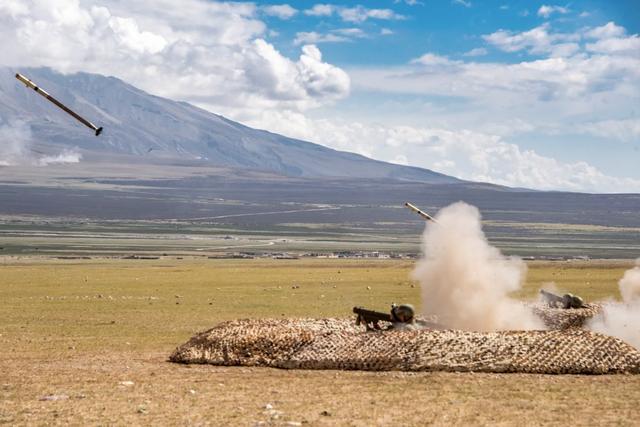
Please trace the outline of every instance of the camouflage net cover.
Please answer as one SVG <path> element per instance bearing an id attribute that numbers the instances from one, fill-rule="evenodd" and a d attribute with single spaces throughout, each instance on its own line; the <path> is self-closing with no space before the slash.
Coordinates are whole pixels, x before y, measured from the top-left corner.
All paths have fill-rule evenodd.
<path id="1" fill-rule="evenodd" d="M 572 309 L 552 308 L 545 304 L 533 304 L 529 305 L 534 313 L 543 320 L 548 329 L 559 330 L 571 328 L 580 328 L 584 326 L 586 321 L 594 317 L 602 312 L 602 306 L 598 304 L 585 304 L 584 307 L 577 309 Z"/>
<path id="2" fill-rule="evenodd" d="M 368 332 L 354 324 L 353 319 L 257 319 L 226 322 L 197 335 L 174 351 L 169 360 L 181 363 L 205 363 L 217 365 L 261 366 L 291 369 L 329 369 L 383 371 L 394 370 L 412 371 L 505 372 L 553 374 L 591 374 L 640 373 L 640 352 L 619 339 L 577 328 L 546 331 L 510 331 L 486 333 L 451 330 L 396 330 Z"/>

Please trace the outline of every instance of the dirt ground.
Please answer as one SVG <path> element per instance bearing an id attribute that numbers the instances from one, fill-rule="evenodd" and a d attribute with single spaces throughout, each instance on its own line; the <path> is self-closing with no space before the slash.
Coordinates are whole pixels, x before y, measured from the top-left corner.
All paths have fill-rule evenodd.
<path id="1" fill-rule="evenodd" d="M 348 425 L 359 426 L 382 425 L 640 425 L 640 376 L 561 376 L 504 374 L 305 371 L 175 364 L 166 361 L 171 351 L 195 332 L 212 326 L 219 321 L 242 317 L 310 316 L 315 317 L 346 315 L 355 302 L 382 310 L 391 301 L 418 301 L 418 289 L 407 278 L 412 265 L 406 262 L 296 261 L 256 261 L 162 260 L 153 262 L 98 260 L 71 262 L 34 259 L 0 263 L 0 423 L 10 425 Z M 581 294 L 588 299 L 616 296 L 616 282 L 632 261 L 612 262 L 530 264 L 529 281 L 521 295 L 532 295 L 542 282 L 554 280 L 560 288 Z"/>
<path id="2" fill-rule="evenodd" d="M 14 359 L 3 361 L 0 421 L 7 424 L 137 425 L 141 424 L 238 425 L 346 425 L 359 426 L 382 425 L 447 425 L 454 424 L 529 425 L 552 424 L 591 425 L 638 425 L 640 414 L 637 404 L 640 394 L 640 380 L 633 376 L 608 376 L 594 377 L 390 372 L 286 371 L 273 369 L 178 365 L 167 363 L 165 353 L 106 353 L 45 360 Z"/>

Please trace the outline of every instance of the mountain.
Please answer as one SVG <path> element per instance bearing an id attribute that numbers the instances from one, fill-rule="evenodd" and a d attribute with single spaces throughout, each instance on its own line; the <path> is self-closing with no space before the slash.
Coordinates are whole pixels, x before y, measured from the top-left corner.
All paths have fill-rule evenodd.
<path id="1" fill-rule="evenodd" d="M 84 73 L 64 75 L 46 68 L 20 69 L 0 68 L 0 120 L 5 123 L 18 119 L 29 124 L 33 139 L 39 146 L 63 148 L 78 147 L 86 159 L 112 155 L 125 155 L 135 157 L 136 162 L 167 160 L 205 165 L 265 171 L 289 177 L 316 178 L 332 177 L 338 178 L 392 179 L 428 183 L 457 183 L 461 180 L 425 169 L 399 165 L 373 160 L 357 154 L 335 150 L 319 145 L 251 128 L 183 102 L 178 102 L 151 95 L 116 78 Z M 35 93 L 27 89 L 14 78 L 15 72 L 21 72 L 55 97 L 106 130 L 97 139 L 90 131 Z"/>
<path id="2" fill-rule="evenodd" d="M 480 208 L 490 240 L 508 253 L 526 255 L 573 255 L 612 258 L 638 257 L 640 223 L 638 194 L 589 194 L 535 191 L 459 180 L 424 169 L 396 165 L 251 128 L 184 103 L 153 96 L 112 77 L 81 73 L 66 76 L 47 69 L 0 69 L 0 255 L 83 250 L 93 242 L 108 253 L 132 249 L 133 236 L 150 235 L 159 242 L 184 242 L 184 233 L 196 233 L 192 244 L 200 251 L 202 235 L 230 246 L 228 236 L 240 239 L 238 248 L 261 251 L 265 245 L 274 251 L 351 249 L 416 251 L 423 221 L 402 207 L 407 200 L 431 213 L 460 200 Z M 19 70 L 63 102 L 106 130 L 99 137 L 13 78 Z M 115 234 L 111 243 L 104 241 L 104 227 L 112 227 Z M 77 150 L 83 157 L 78 163 L 69 164 L 71 159 Z M 41 236 L 57 236 L 46 245 Z M 66 164 L 55 160 L 64 156 Z"/>

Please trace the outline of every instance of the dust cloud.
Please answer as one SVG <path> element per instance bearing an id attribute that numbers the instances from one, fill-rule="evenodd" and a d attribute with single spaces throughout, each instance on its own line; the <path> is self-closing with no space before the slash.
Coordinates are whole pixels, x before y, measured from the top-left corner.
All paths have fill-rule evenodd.
<path id="1" fill-rule="evenodd" d="M 39 166 L 47 166 L 53 164 L 60 164 L 77 163 L 81 160 L 82 156 L 77 150 L 65 148 L 60 153 L 52 154 L 39 153 L 33 149 L 33 139 L 30 127 L 25 123 L 19 120 L 11 120 L 4 122 L 0 118 L 0 166 L 22 166 L 26 165 Z"/>
<path id="2" fill-rule="evenodd" d="M 503 256 L 497 248 L 490 245 L 482 229 L 479 209 L 462 202 L 458 202 L 442 209 L 437 216 L 437 223 L 428 223 L 423 236 L 422 250 L 423 254 L 412 274 L 421 284 L 423 314 L 436 315 L 439 322 L 448 328 L 481 331 L 545 329 L 543 322 L 526 306 L 508 295 L 520 289 L 526 275 L 526 265 L 520 258 Z"/>
<path id="3" fill-rule="evenodd" d="M 624 302 L 628 304 L 635 304 L 640 303 L 640 258 L 636 260 L 636 267 L 626 271 L 619 283 L 620 291 Z"/>
<path id="4" fill-rule="evenodd" d="M 621 339 L 632 345 L 640 350 L 640 257 L 636 262 L 635 267 L 626 271 L 619 283 L 620 292 L 623 300 L 623 304 L 616 304 L 614 303 L 604 304 L 603 313 L 589 322 L 588 326 L 591 330 L 613 336 Z"/>

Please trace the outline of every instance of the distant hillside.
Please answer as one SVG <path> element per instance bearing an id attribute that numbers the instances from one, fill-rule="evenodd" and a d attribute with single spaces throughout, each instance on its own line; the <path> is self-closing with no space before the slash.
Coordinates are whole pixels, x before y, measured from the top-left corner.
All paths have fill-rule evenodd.
<path id="1" fill-rule="evenodd" d="M 457 179 L 425 169 L 392 164 L 373 160 L 357 154 L 338 151 L 319 145 L 248 127 L 183 102 L 177 102 L 148 94 L 116 78 L 84 73 L 63 75 L 48 69 L 20 69 L 0 68 L 0 118 L 3 123 L 18 118 L 31 126 L 33 138 L 39 145 L 50 145 L 58 148 L 79 147 L 85 156 L 96 158 L 106 154 L 124 154 L 136 156 L 136 162 L 157 159 L 195 162 L 219 166 L 267 171 L 291 177 L 318 177 L 391 179 L 430 183 L 456 183 Z M 105 129 L 104 134 L 97 139 L 92 133 L 33 92 L 26 89 L 13 77 L 18 70 L 59 99 Z"/>

